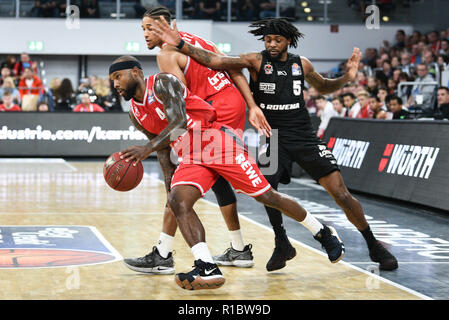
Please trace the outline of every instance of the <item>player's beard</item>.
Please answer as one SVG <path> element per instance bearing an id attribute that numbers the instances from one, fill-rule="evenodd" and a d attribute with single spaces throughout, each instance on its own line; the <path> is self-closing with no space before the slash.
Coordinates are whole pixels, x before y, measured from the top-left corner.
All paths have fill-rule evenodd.
<path id="1" fill-rule="evenodd" d="M 273 55 L 269 52 L 270 57 L 274 60 L 280 60 L 287 51 L 288 50 L 287 45 L 283 50 L 279 51 L 279 53 L 275 55 Z"/>
<path id="2" fill-rule="evenodd" d="M 135 96 L 137 88 L 138 83 L 133 78 L 132 81 L 130 85 L 124 90 L 122 95 L 125 100 L 128 101 Z"/>

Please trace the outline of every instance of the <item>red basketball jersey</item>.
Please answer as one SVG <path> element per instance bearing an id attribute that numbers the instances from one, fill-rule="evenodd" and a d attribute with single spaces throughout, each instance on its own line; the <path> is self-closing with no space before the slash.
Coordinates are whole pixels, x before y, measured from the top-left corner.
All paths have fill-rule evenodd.
<path id="1" fill-rule="evenodd" d="M 156 74 L 149 77 L 146 81 L 146 89 L 143 102 L 142 104 L 131 99 L 131 110 L 136 120 L 141 124 L 143 128 L 151 133 L 158 135 L 168 124 L 164 111 L 164 108 L 161 100 L 156 95 L 153 89 L 154 81 Z M 190 93 L 188 89 L 184 87 L 184 95 L 187 117 L 187 129 L 191 129 L 196 125 L 201 125 L 201 128 L 209 128 L 216 119 L 216 112 L 214 108 L 197 96 Z"/>
<path id="2" fill-rule="evenodd" d="M 187 63 L 184 72 L 187 83 L 187 85 L 191 92 L 200 97 L 201 99 L 206 100 L 211 96 L 225 89 L 225 88 L 233 86 L 233 82 L 225 72 L 211 69 L 199 63 L 192 58 L 188 57 Z M 179 34 L 183 40 L 197 47 L 200 47 L 206 50 L 214 52 L 214 44 L 211 42 L 189 33 L 181 31 Z"/>

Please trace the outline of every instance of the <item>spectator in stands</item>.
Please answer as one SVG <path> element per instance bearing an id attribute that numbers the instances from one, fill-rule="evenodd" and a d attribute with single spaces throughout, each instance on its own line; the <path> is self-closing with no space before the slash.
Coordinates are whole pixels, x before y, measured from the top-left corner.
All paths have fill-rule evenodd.
<path id="1" fill-rule="evenodd" d="M 69 79 L 65 78 L 66 79 L 63 79 L 60 86 L 54 91 L 55 105 L 55 111 L 59 111 L 66 112 L 72 111 L 73 106 L 75 102 L 75 93 L 71 82 Z"/>
<path id="2" fill-rule="evenodd" d="M 430 51 L 426 51 L 423 56 L 424 62 L 427 66 L 428 71 L 434 78 L 436 74 L 436 58 L 434 54 Z"/>
<path id="3" fill-rule="evenodd" d="M 381 104 L 381 108 L 384 110 L 387 110 L 386 97 L 387 99 L 388 93 L 387 88 L 383 86 L 382 86 L 378 88 L 377 98 L 378 97 L 379 99 Z"/>
<path id="4" fill-rule="evenodd" d="M 194 0 L 184 0 L 182 1 L 183 17 L 185 19 L 192 19 L 196 16 L 197 16 L 196 8 Z"/>
<path id="5" fill-rule="evenodd" d="M 12 76 L 11 68 L 10 70 L 9 68 L 5 66 L 6 67 L 1 68 L 0 81 L 0 86 L 4 85 L 3 84 L 4 79 L 5 79 Z"/>
<path id="6" fill-rule="evenodd" d="M 437 59 L 437 63 L 441 71 L 448 70 L 449 62 L 449 56 L 447 55 L 440 54 Z"/>
<path id="7" fill-rule="evenodd" d="M 40 79 L 35 75 L 34 74 L 31 68 L 27 67 L 24 71 L 21 79 L 19 83 L 18 89 L 22 100 L 25 95 L 37 95 L 37 96 L 41 93 L 43 88 L 41 79 Z"/>
<path id="8" fill-rule="evenodd" d="M 397 83 L 393 78 L 389 78 L 387 84 L 388 94 L 395 94 L 397 91 Z"/>
<path id="9" fill-rule="evenodd" d="M 251 21 L 255 19 L 257 10 L 258 1 L 256 0 L 238 0 L 238 7 L 239 9 L 237 13 L 238 17 L 238 20 L 243 21 Z"/>
<path id="10" fill-rule="evenodd" d="M 19 105 L 13 103 L 13 98 L 10 92 L 9 91 L 5 91 L 3 95 L 3 104 L 0 105 L 0 111 L 21 111 L 21 109 Z"/>
<path id="11" fill-rule="evenodd" d="M 107 78 L 106 84 L 109 90 L 109 93 L 104 100 L 104 107 L 105 111 L 120 112 L 124 111 L 121 105 L 121 97 L 117 91 L 113 86 L 112 81 L 108 80 Z"/>
<path id="12" fill-rule="evenodd" d="M 201 0 L 199 3 L 199 7 L 198 18 L 201 19 L 219 20 L 220 18 L 221 2 L 218 0 Z"/>
<path id="13" fill-rule="evenodd" d="M 48 103 L 44 101 L 42 101 L 38 103 L 37 111 L 40 112 L 49 112 L 50 110 Z"/>
<path id="14" fill-rule="evenodd" d="M 439 50 L 439 54 L 445 55 L 449 56 L 449 40 L 447 39 L 443 39 L 441 42 L 441 49 Z"/>
<path id="15" fill-rule="evenodd" d="M 36 76 L 38 70 L 37 69 L 37 63 L 32 61 L 27 53 L 23 53 L 22 52 L 20 61 L 15 64 L 13 72 L 14 72 L 14 75 L 20 79 L 22 76 L 26 68 L 30 68 Z"/>
<path id="16" fill-rule="evenodd" d="M 350 117 L 367 119 L 372 118 L 372 112 L 369 107 L 369 93 L 364 90 L 357 93 L 357 99 L 360 106 L 360 110 L 357 114 L 355 109 L 353 114 L 352 115 L 350 111 Z"/>
<path id="17" fill-rule="evenodd" d="M 311 114 L 316 114 L 318 110 L 317 109 L 315 98 L 319 95 L 317 91 L 314 87 L 311 86 L 311 87 L 307 89 L 308 100 L 305 100 L 306 104 L 306 107 L 310 115 Z"/>
<path id="18" fill-rule="evenodd" d="M 432 96 L 434 92 L 434 86 L 425 83 L 434 82 L 433 77 L 428 73 L 427 64 L 422 63 L 417 66 L 417 70 L 418 76 L 414 81 L 419 83 L 413 86 L 411 95 L 408 102 L 408 106 L 418 106 L 424 110 L 428 111 L 432 108 L 431 105 Z"/>
<path id="19" fill-rule="evenodd" d="M 392 119 L 395 120 L 404 119 L 408 119 L 409 117 L 409 112 L 403 108 L 402 102 L 403 103 L 402 99 L 395 95 L 393 95 L 387 97 L 387 103 L 390 111 L 393 115 Z"/>
<path id="20" fill-rule="evenodd" d="M 377 95 L 378 88 L 378 84 L 376 78 L 372 76 L 371 76 L 367 78 L 366 90 L 368 91 L 370 95 Z"/>
<path id="21" fill-rule="evenodd" d="M 369 99 L 369 106 L 371 113 L 371 117 L 375 119 L 390 119 L 392 118 L 392 114 L 388 115 L 387 111 L 382 110 L 382 108 L 380 100 L 377 96 L 370 96 Z"/>
<path id="22" fill-rule="evenodd" d="M 93 89 L 95 96 L 91 97 L 91 101 L 96 103 L 100 105 L 103 108 L 105 108 L 104 102 L 106 98 L 109 94 L 109 90 L 110 90 L 106 84 L 107 81 L 101 78 L 97 78 L 95 82 L 95 84 L 92 89 Z"/>
<path id="23" fill-rule="evenodd" d="M 99 5 L 97 0 L 82 0 L 80 7 L 80 17 L 83 18 L 99 18 L 100 16 L 99 9 Z"/>
<path id="24" fill-rule="evenodd" d="M 276 7 L 276 1 L 272 0 L 260 0 L 259 3 L 259 18 L 262 19 L 266 18 L 275 17 L 276 15 L 276 11 L 275 13 Z"/>
<path id="25" fill-rule="evenodd" d="M 413 45 L 417 44 L 419 42 L 421 35 L 421 33 L 420 32 L 415 30 L 409 38 L 408 40 L 407 47 L 409 49 L 411 49 Z"/>
<path id="26" fill-rule="evenodd" d="M 327 127 L 331 118 L 339 115 L 335 109 L 334 108 L 332 103 L 328 101 L 327 101 L 325 97 L 321 95 L 318 95 L 315 99 L 316 104 L 319 111 L 317 114 L 320 118 L 320 124 L 317 133 L 317 135 L 321 140 L 324 136 L 324 134 Z"/>
<path id="27" fill-rule="evenodd" d="M 146 10 L 150 9 L 148 8 L 159 6 L 159 4 L 157 0 L 135 0 L 134 8 L 135 10 L 136 16 L 134 16 L 138 19 L 142 19 L 143 16 Z M 183 11 L 184 9 L 184 4 L 185 0 L 183 3 Z"/>
<path id="28" fill-rule="evenodd" d="M 3 96 L 6 91 L 10 92 L 11 95 L 14 103 L 20 105 L 21 103 L 21 99 L 19 91 L 15 88 L 14 81 L 12 77 L 9 77 L 5 79 L 1 88 L 0 89 L 0 101 L 2 100 Z"/>
<path id="29" fill-rule="evenodd" d="M 406 73 L 410 76 L 413 73 L 411 61 L 411 56 L 409 52 L 405 51 L 401 54 L 401 71 Z"/>
<path id="30" fill-rule="evenodd" d="M 31 16 L 34 17 L 59 17 L 59 9 L 56 0 L 36 0 L 34 6 L 31 10 Z"/>
<path id="31" fill-rule="evenodd" d="M 279 4 L 280 16 L 294 19 L 296 15 L 296 1 L 294 0 L 278 0 L 279 2 Z"/>
<path id="32" fill-rule="evenodd" d="M 365 54 L 362 60 L 364 64 L 371 67 L 371 68 L 375 68 L 376 66 L 376 61 L 378 57 L 378 53 L 377 49 L 373 48 L 368 48 L 365 50 Z"/>
<path id="33" fill-rule="evenodd" d="M 412 47 L 412 55 L 410 61 L 413 65 L 419 64 L 421 61 L 421 54 L 420 45 L 418 44 L 414 44 Z M 424 45 L 425 45 L 425 42 L 418 42 L 420 43 Z"/>
<path id="34" fill-rule="evenodd" d="M 432 53 L 437 54 L 441 48 L 441 42 L 439 38 L 439 33 L 436 31 L 431 31 L 427 36 L 428 42 L 431 46 Z"/>
<path id="35" fill-rule="evenodd" d="M 344 107 L 346 107 L 348 113 L 348 117 L 352 117 L 350 116 L 352 110 L 352 113 L 358 113 L 360 110 L 360 104 L 357 103 L 355 95 L 351 92 L 347 92 L 342 95 Z M 357 110 L 354 109 L 359 109 Z"/>
<path id="36" fill-rule="evenodd" d="M 362 72 L 358 72 L 356 80 L 357 84 L 360 85 L 365 86 L 367 84 L 367 80 L 366 75 Z"/>
<path id="37" fill-rule="evenodd" d="M 334 96 L 332 99 L 332 103 L 333 107 L 336 112 L 338 117 L 346 117 L 347 115 L 347 108 L 344 107 L 343 100 L 341 96 Z"/>
<path id="38" fill-rule="evenodd" d="M 444 118 L 449 119 L 449 88 L 447 87 L 439 87 L 438 90 L 437 96 L 438 106 Z"/>
<path id="39" fill-rule="evenodd" d="M 395 56 L 392 56 L 391 61 L 391 65 L 393 70 L 395 70 L 400 67 L 400 61 L 398 56 L 397 55 L 393 55 Z"/>
<path id="40" fill-rule="evenodd" d="M 91 102 L 89 94 L 85 93 L 81 95 L 81 104 L 77 105 L 73 110 L 73 112 L 104 112 L 103 108 L 97 104 Z"/>
<path id="41" fill-rule="evenodd" d="M 400 89 L 398 85 L 397 94 L 403 101 L 408 102 L 408 100 L 411 94 L 412 86 L 408 85 L 410 86 L 402 86 Z M 399 76 L 398 83 L 404 82 L 408 82 L 411 80 L 407 74 L 408 73 L 402 72 Z M 408 106 L 408 105 L 409 104 L 405 105 Z"/>
<path id="42" fill-rule="evenodd" d="M 8 55 L 5 60 L 1 65 L 0 68 L 3 69 L 5 67 L 9 68 L 11 71 L 12 73 L 14 69 L 14 67 L 17 61 L 16 60 L 16 56 L 12 55 Z"/>

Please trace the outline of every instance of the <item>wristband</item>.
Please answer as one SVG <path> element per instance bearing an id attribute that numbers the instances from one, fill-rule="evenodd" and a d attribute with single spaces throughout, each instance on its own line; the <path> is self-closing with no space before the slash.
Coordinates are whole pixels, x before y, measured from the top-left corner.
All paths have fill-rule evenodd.
<path id="1" fill-rule="evenodd" d="M 180 42 L 176 47 L 176 49 L 177 47 L 180 51 L 183 46 L 184 46 L 185 42 L 182 38 Z"/>

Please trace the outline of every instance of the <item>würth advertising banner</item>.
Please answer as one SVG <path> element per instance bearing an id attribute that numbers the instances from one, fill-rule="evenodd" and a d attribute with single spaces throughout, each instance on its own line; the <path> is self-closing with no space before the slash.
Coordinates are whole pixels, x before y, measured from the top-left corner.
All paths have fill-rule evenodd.
<path id="1" fill-rule="evenodd" d="M 330 122 L 324 138 L 335 157 L 340 168 L 344 181 L 350 189 L 412 202 L 446 210 L 449 210 L 449 122 L 441 121 L 407 121 L 361 120 L 341 118 L 333 118 Z"/>

